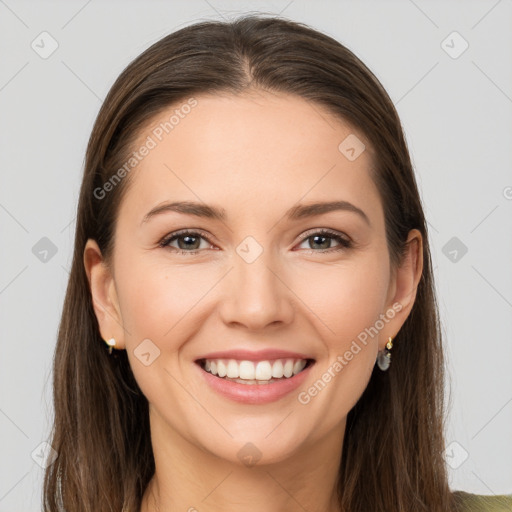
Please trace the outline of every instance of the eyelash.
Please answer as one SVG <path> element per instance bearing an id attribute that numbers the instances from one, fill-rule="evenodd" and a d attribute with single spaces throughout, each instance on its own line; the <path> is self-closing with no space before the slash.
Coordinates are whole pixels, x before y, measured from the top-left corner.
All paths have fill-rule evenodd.
<path id="1" fill-rule="evenodd" d="M 352 242 L 334 231 L 325 228 L 314 231 L 311 231 L 300 240 L 299 244 L 301 244 L 306 240 L 316 235 L 325 236 L 339 242 L 339 246 L 334 248 L 322 250 L 318 250 L 308 249 L 309 253 L 331 253 L 352 248 Z M 202 238 L 211 244 L 206 234 L 201 231 L 183 230 L 181 231 L 175 232 L 163 238 L 159 243 L 159 247 L 171 249 L 178 254 L 195 255 L 202 251 L 200 250 L 187 251 L 168 246 L 173 241 L 184 236 L 189 236 Z"/>

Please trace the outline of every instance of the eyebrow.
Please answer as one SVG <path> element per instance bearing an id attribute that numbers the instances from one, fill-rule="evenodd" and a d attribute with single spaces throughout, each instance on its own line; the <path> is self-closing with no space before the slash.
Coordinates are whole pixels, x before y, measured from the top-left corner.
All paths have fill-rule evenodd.
<path id="1" fill-rule="evenodd" d="M 167 212 L 175 212 L 188 215 L 222 221 L 227 221 L 227 215 L 225 209 L 192 201 L 176 201 L 174 202 L 166 202 L 155 207 L 146 214 L 142 220 L 141 225 L 147 222 L 152 218 L 160 214 Z M 290 220 L 295 220 L 322 215 L 334 211 L 347 211 L 355 213 L 361 217 L 368 225 L 371 225 L 370 221 L 365 212 L 351 203 L 346 201 L 332 201 L 328 202 L 319 202 L 294 206 L 285 213 L 284 217 Z"/>

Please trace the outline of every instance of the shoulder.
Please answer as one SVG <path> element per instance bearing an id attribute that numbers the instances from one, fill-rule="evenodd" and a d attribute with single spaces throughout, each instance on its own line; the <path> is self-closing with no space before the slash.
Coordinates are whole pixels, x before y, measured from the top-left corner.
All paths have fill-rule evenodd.
<path id="1" fill-rule="evenodd" d="M 452 493 L 456 502 L 459 506 L 458 509 L 461 512 L 512 512 L 512 494 L 504 495 L 478 495 L 463 491 L 453 491 Z"/>

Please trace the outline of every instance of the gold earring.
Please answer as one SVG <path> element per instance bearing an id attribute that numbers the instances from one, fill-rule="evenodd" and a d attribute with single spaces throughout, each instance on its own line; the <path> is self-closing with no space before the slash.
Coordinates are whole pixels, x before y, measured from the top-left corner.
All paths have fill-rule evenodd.
<path id="1" fill-rule="evenodd" d="M 114 346 L 115 348 L 116 342 L 114 338 L 112 338 L 108 340 L 104 340 L 108 347 L 109 347 L 109 351 L 108 349 L 109 354 L 112 354 L 112 350 Z"/>
<path id="2" fill-rule="evenodd" d="M 391 361 L 391 354 L 390 352 L 393 346 L 393 338 L 389 337 L 384 350 L 379 352 L 377 359 L 378 368 L 382 371 L 387 371 L 390 365 Z"/>

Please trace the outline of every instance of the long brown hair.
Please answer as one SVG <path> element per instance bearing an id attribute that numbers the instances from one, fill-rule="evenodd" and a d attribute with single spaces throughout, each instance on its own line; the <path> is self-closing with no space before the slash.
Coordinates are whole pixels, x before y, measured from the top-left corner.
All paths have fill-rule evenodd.
<path id="1" fill-rule="evenodd" d="M 134 379 L 125 351 L 109 357 L 99 331 L 83 261 L 86 239 L 95 238 L 107 263 L 111 262 L 116 216 L 130 180 L 122 179 L 103 200 L 96 194 L 126 161 L 141 128 L 165 108 L 198 94 L 222 92 L 241 93 L 247 86 L 292 94 L 324 107 L 361 132 L 370 143 L 375 158 L 371 172 L 380 193 L 385 212 L 386 233 L 392 265 L 399 265 L 409 230 L 417 228 L 423 236 L 423 271 L 412 311 L 394 341 L 392 367 L 385 373 L 376 368 L 365 391 L 348 415 L 339 476 L 339 504 L 345 512 L 443 512 L 454 510 L 444 459 L 444 361 L 426 223 L 406 142 L 397 112 L 378 79 L 351 51 L 334 39 L 300 23 L 280 18 L 252 15 L 227 22 L 209 21 L 193 24 L 159 40 L 128 65 L 111 88 L 98 115 L 88 145 L 78 208 L 73 261 L 55 350 L 53 391 L 55 418 L 50 443 L 59 455 L 46 470 L 44 484 L 44 506 L 47 511 L 90 512 L 115 511 L 139 512 L 144 491 L 155 470 L 149 430 L 148 403 Z"/>

